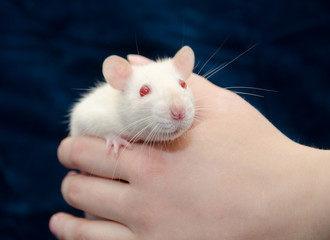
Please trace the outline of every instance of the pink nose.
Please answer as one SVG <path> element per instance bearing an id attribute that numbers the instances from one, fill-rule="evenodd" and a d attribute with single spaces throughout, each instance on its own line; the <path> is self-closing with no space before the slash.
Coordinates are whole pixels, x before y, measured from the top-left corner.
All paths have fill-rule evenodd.
<path id="1" fill-rule="evenodd" d="M 184 109 L 172 108 L 171 111 L 171 115 L 172 119 L 176 120 L 180 120 L 184 118 L 185 117 L 185 113 Z"/>

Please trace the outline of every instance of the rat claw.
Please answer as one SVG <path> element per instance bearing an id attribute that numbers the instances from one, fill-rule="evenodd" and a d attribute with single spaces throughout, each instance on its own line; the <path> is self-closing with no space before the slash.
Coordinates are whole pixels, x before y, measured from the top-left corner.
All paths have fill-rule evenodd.
<path id="1" fill-rule="evenodd" d="M 106 141 L 106 147 L 105 148 L 108 154 L 110 155 L 112 148 L 113 144 L 111 139 L 107 138 Z"/>
<path id="2" fill-rule="evenodd" d="M 114 141 L 113 144 L 115 156 L 117 157 L 118 155 L 119 150 L 120 146 L 117 141 Z"/>
<path id="3" fill-rule="evenodd" d="M 110 137 L 106 137 L 106 149 L 109 155 L 111 152 L 113 148 L 116 157 L 118 157 L 119 150 L 122 146 L 123 147 L 129 148 L 131 145 L 127 140 L 121 137 L 117 136 L 108 136 Z"/>

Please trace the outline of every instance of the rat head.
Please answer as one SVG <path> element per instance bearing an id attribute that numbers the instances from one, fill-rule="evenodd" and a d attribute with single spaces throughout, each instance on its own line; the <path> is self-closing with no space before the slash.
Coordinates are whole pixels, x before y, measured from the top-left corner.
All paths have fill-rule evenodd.
<path id="1" fill-rule="evenodd" d="M 171 140 L 179 136 L 191 127 L 195 114 L 194 100 L 192 93 L 187 84 L 186 81 L 191 74 L 194 66 L 194 54 L 190 47 L 185 46 L 177 52 L 174 58 L 162 59 L 155 62 L 141 56 L 132 56 L 129 58 L 132 65 L 126 60 L 117 56 L 112 56 L 106 59 L 103 65 L 103 74 L 112 87 L 117 89 L 121 92 L 117 104 L 120 114 L 121 119 L 125 123 L 124 127 L 128 127 L 125 133 L 128 137 L 132 137 L 143 140 L 154 141 Z"/>

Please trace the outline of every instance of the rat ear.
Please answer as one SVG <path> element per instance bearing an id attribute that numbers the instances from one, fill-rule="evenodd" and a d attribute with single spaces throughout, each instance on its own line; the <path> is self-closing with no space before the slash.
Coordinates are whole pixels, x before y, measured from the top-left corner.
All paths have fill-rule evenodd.
<path id="1" fill-rule="evenodd" d="M 173 58 L 173 62 L 175 67 L 179 70 L 182 75 L 183 75 L 184 79 L 186 79 L 189 77 L 193 70 L 195 59 L 193 50 L 188 46 L 184 46 L 177 52 Z"/>
<path id="2" fill-rule="evenodd" d="M 128 61 L 118 56 L 113 55 L 105 59 L 103 63 L 103 67 L 102 71 L 105 78 L 108 83 L 114 88 L 123 91 L 125 87 L 127 78 L 131 76 L 132 72 L 132 68 Z"/>
<path id="3" fill-rule="evenodd" d="M 130 64 L 135 65 L 146 65 L 153 62 L 153 61 L 148 58 L 145 57 L 140 55 L 133 54 L 129 54 L 128 56 L 127 54 L 127 58 Z"/>

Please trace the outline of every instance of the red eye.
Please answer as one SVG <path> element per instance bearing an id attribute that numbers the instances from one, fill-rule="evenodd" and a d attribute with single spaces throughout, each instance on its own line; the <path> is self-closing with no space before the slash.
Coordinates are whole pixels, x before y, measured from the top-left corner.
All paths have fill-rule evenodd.
<path id="1" fill-rule="evenodd" d="M 186 88 L 187 87 L 185 82 L 183 80 L 179 80 L 179 84 L 180 84 L 182 88 Z"/>
<path id="2" fill-rule="evenodd" d="M 150 93 L 150 87 L 149 86 L 145 84 L 146 85 L 143 85 L 140 89 L 140 96 L 142 97 Z"/>

